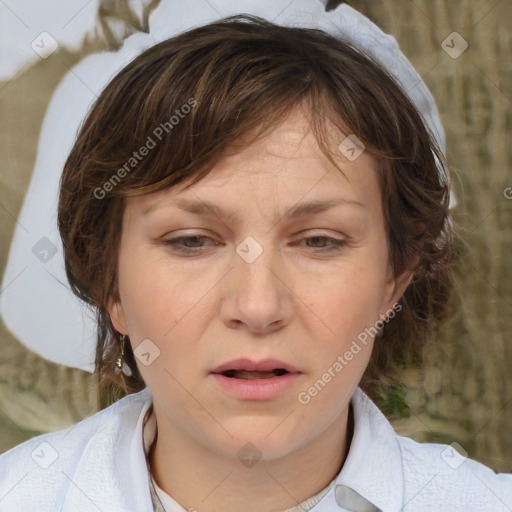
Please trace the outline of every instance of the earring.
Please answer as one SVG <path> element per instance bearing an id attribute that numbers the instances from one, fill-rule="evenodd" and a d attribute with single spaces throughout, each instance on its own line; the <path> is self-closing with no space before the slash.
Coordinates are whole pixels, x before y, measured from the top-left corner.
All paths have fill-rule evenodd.
<path id="1" fill-rule="evenodd" d="M 129 376 L 133 375 L 129 367 L 124 360 L 124 348 L 126 337 L 125 333 L 120 336 L 121 351 L 121 355 L 117 359 L 115 365 L 114 372 L 118 375 L 122 371 L 125 375 Z"/>

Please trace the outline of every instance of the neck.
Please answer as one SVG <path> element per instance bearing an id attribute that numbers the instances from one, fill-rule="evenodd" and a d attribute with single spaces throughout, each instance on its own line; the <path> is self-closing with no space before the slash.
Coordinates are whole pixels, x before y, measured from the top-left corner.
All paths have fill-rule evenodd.
<path id="1" fill-rule="evenodd" d="M 347 456 L 353 432 L 353 415 L 351 405 L 342 412 L 317 439 L 279 459 L 269 460 L 260 459 L 255 465 L 244 466 L 237 457 L 226 457 L 198 442 L 181 430 L 163 427 L 157 416 L 158 433 L 149 453 L 151 472 L 158 485 L 162 489 L 187 510 L 238 512 L 242 510 L 249 512 L 282 512 L 294 507 L 322 490 L 337 476 Z"/>

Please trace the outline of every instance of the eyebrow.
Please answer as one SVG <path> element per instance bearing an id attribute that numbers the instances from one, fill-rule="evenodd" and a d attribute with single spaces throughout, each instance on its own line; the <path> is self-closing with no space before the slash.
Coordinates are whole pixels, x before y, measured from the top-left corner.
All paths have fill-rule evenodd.
<path id="1" fill-rule="evenodd" d="M 234 211 L 229 212 L 216 204 L 209 201 L 199 201 L 180 198 L 178 199 L 167 201 L 165 203 L 157 202 L 152 205 L 143 212 L 143 216 L 156 209 L 160 209 L 171 205 L 194 214 L 208 216 L 217 216 L 231 222 L 239 221 L 240 217 L 238 213 Z M 336 206 L 352 205 L 364 208 L 365 206 L 358 201 L 348 200 L 338 198 L 329 200 L 315 200 L 295 205 L 288 209 L 283 216 L 277 215 L 273 222 L 279 222 L 284 218 L 299 218 L 320 213 Z"/>

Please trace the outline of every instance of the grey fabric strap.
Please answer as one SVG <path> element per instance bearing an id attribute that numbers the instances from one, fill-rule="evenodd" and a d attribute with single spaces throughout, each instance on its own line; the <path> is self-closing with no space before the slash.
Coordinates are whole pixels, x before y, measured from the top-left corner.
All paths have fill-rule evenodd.
<path id="1" fill-rule="evenodd" d="M 150 491 L 152 502 L 154 512 L 165 512 L 165 510 L 156 493 L 152 479 L 150 473 L 149 474 L 149 483 Z M 149 467 L 148 470 L 149 472 Z"/>
<path id="2" fill-rule="evenodd" d="M 153 412 L 153 405 L 152 403 L 146 412 L 143 420 L 142 437 L 142 441 L 144 450 L 147 469 L 148 481 L 149 488 L 154 512 L 165 512 L 165 509 L 157 495 L 153 482 L 149 460 L 149 453 L 152 447 L 147 447 L 144 441 L 144 434 L 146 425 Z M 152 446 L 156 439 L 156 435 L 155 438 L 151 446 Z"/>
<path id="3" fill-rule="evenodd" d="M 382 512 L 382 510 L 377 507 L 349 487 L 342 485 L 337 485 L 335 489 L 335 500 L 338 505 L 352 512 Z"/>

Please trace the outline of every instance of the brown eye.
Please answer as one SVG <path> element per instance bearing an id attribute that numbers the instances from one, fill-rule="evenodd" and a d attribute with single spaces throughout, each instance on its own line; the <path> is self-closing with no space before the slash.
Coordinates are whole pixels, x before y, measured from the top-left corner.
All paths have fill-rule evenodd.
<path id="1" fill-rule="evenodd" d="M 185 236 L 177 237 L 169 239 L 165 239 L 161 242 L 166 246 L 171 247 L 173 251 L 185 254 L 198 253 L 205 245 L 201 242 L 213 239 L 208 237 L 199 235 L 194 235 L 192 236 Z"/>
<path id="2" fill-rule="evenodd" d="M 305 238 L 304 241 L 312 241 L 313 245 L 307 245 L 307 247 L 313 249 L 317 249 L 321 252 L 335 251 L 340 250 L 341 247 L 347 243 L 343 240 L 326 236 L 316 235 L 309 237 Z M 321 245 L 317 245 L 319 241 Z M 324 244 L 327 242 L 329 245 Z"/>

